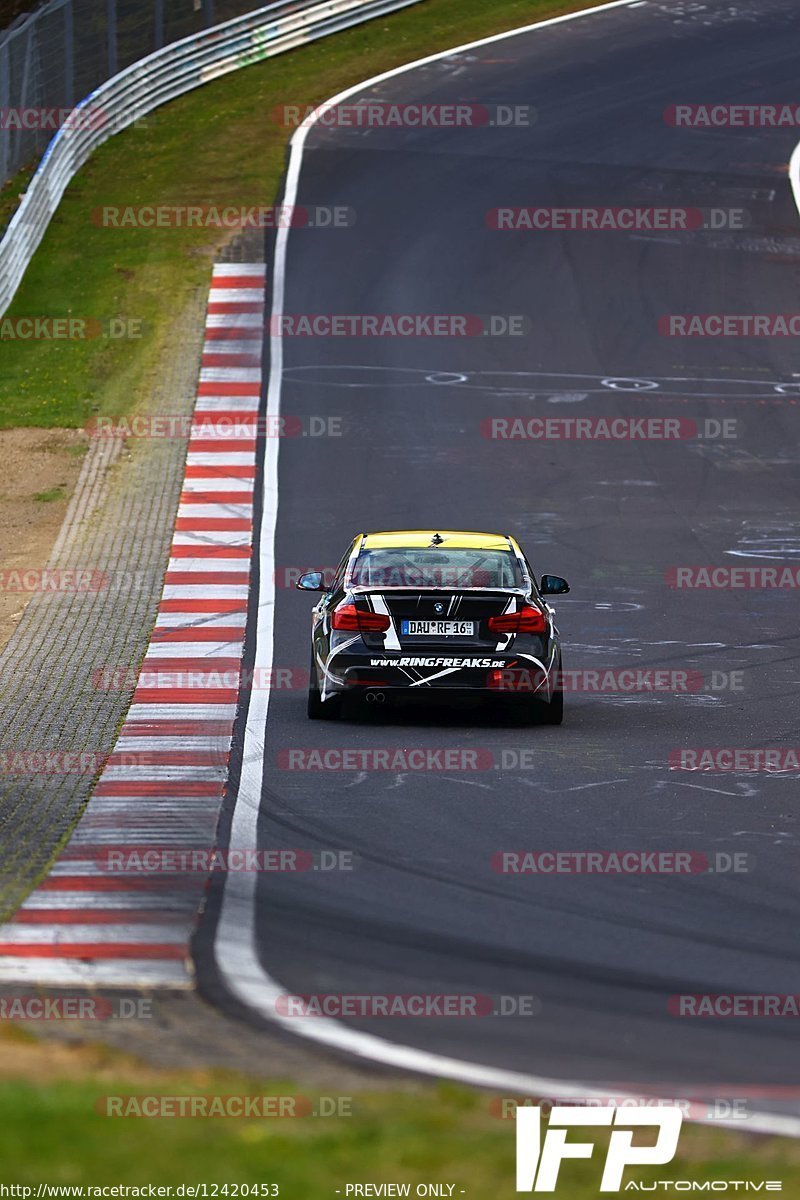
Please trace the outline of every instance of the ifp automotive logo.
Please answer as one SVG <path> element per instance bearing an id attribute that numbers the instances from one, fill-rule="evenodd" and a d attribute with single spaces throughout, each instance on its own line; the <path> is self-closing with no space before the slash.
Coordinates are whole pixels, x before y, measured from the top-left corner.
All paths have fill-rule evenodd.
<path id="1" fill-rule="evenodd" d="M 562 1160 L 592 1158 L 595 1147 L 591 1141 L 567 1141 L 570 1127 L 613 1126 L 599 1189 L 603 1192 L 620 1192 L 625 1166 L 660 1165 L 671 1162 L 677 1151 L 682 1119 L 681 1108 L 664 1106 L 657 1109 L 595 1108 L 571 1106 L 553 1106 L 550 1111 L 549 1127 L 542 1140 L 541 1108 L 521 1106 L 516 1111 L 517 1161 L 516 1192 L 555 1192 Z M 634 1131 L 644 1126 L 654 1126 L 658 1130 L 655 1142 L 646 1146 L 633 1145 Z"/>
<path id="2" fill-rule="evenodd" d="M 549 1110 L 549 1127 L 542 1138 L 542 1106 L 531 1106 L 524 1101 L 516 1106 L 517 1192 L 555 1192 L 562 1163 L 568 1159 L 592 1159 L 595 1148 L 592 1140 L 567 1140 L 572 1127 L 612 1127 L 599 1184 L 599 1192 L 642 1191 L 671 1195 L 680 1192 L 782 1192 L 784 1182 L 773 1179 L 662 1179 L 642 1181 L 631 1179 L 622 1184 L 626 1167 L 649 1167 L 670 1163 L 676 1155 L 683 1117 L 681 1105 L 659 1101 L 646 1107 L 586 1102 L 578 1106 L 552 1106 Z M 657 1133 L 642 1134 L 642 1144 L 634 1144 L 634 1137 L 647 1127 L 653 1127 Z"/>

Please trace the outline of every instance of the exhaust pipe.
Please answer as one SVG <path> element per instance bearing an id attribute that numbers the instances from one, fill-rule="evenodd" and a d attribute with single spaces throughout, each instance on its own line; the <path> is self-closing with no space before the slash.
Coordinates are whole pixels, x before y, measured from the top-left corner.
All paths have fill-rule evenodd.
<path id="1" fill-rule="evenodd" d="M 383 703 L 385 700 L 385 694 L 382 692 L 369 691 L 366 695 L 366 703 Z"/>

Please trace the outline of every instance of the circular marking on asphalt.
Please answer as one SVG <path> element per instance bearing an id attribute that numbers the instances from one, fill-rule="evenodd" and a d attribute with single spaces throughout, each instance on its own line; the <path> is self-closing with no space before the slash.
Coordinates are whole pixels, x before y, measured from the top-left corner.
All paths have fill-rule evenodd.
<path id="1" fill-rule="evenodd" d="M 658 389 L 659 385 L 657 382 L 650 380 L 630 378 L 620 378 L 610 377 L 602 380 L 602 386 L 615 390 L 630 391 L 638 391 Z"/>
<path id="2" fill-rule="evenodd" d="M 426 382 L 437 384 L 450 384 L 467 382 L 468 378 L 467 374 L 439 372 L 425 376 Z"/>

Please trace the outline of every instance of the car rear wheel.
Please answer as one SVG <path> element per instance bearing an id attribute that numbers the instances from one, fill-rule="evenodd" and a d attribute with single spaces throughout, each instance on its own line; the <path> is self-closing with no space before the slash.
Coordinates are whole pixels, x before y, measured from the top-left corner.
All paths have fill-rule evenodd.
<path id="1" fill-rule="evenodd" d="M 541 705 L 541 714 L 539 718 L 542 724 L 557 725 L 562 724 L 564 712 L 564 699 L 562 690 L 554 692 L 549 703 Z"/>
<path id="2" fill-rule="evenodd" d="M 340 716 L 341 701 L 339 696 L 333 696 L 323 699 L 317 683 L 316 667 L 312 657 L 310 669 L 307 708 L 308 718 L 314 720 L 329 720 L 336 719 Z"/>
<path id="3" fill-rule="evenodd" d="M 535 701 L 531 717 L 534 723 L 549 725 L 562 725 L 564 715 L 564 699 L 563 686 L 553 692 L 549 702 Z M 562 677 L 562 667 L 561 658 L 559 658 L 556 676 L 559 681 Z"/>

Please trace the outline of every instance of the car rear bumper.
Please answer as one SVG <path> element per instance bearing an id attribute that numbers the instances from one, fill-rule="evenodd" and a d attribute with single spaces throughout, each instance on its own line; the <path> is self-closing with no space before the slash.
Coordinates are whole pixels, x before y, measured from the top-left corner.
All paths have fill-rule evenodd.
<path id="1" fill-rule="evenodd" d="M 549 700 L 555 687 L 559 658 L 554 644 L 546 652 L 535 655 L 484 653 L 454 654 L 448 650 L 414 653 L 375 653 L 341 656 L 327 667 L 324 692 L 355 695 L 381 692 L 388 698 L 434 700 L 440 696 L 448 699 L 485 697 L 503 701 Z"/>

